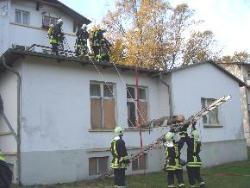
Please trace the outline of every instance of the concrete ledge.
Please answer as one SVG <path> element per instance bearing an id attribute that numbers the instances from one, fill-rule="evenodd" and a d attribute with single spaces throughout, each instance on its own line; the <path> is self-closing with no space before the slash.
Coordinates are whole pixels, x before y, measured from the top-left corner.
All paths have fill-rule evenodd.
<path id="1" fill-rule="evenodd" d="M 108 129 L 102 128 L 104 129 L 100 128 L 98 129 L 89 129 L 88 132 L 113 132 L 114 129 Z"/>
<path id="2" fill-rule="evenodd" d="M 207 128 L 223 128 L 223 126 L 219 125 L 205 125 L 202 127 Z"/>
<path id="3" fill-rule="evenodd" d="M 4 132 L 0 132 L 0 136 L 5 136 L 12 135 L 12 132 L 8 131 Z"/>

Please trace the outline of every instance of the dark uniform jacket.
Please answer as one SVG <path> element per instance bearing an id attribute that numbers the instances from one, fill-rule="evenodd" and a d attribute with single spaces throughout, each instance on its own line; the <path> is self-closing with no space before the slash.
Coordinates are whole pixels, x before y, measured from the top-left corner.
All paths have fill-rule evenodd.
<path id="1" fill-rule="evenodd" d="M 194 140 L 194 138 L 189 138 L 188 140 L 187 157 L 187 162 L 188 162 L 187 166 L 192 167 L 200 167 L 202 163 L 200 158 L 199 154 L 201 150 L 201 142 L 199 141 Z"/>
<path id="2" fill-rule="evenodd" d="M 128 163 L 127 159 L 126 158 L 128 157 L 127 150 L 125 144 L 125 143 L 120 136 L 118 136 L 114 138 L 111 143 L 111 148 L 110 148 L 113 158 L 111 165 L 111 168 L 115 169 L 120 168 L 126 168 L 126 163 Z"/>
<path id="3" fill-rule="evenodd" d="M 173 147 L 168 147 L 167 145 L 165 152 L 166 159 L 165 170 L 167 171 L 171 171 L 175 170 L 182 169 L 182 166 L 180 164 L 180 152 L 178 147 L 178 143 L 177 145 L 175 142 Z"/>

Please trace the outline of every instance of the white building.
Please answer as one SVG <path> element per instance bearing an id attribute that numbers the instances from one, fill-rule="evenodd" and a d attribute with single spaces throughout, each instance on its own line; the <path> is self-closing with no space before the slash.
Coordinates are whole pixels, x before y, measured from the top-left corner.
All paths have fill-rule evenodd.
<path id="1" fill-rule="evenodd" d="M 246 62 L 245 63 L 241 62 L 236 62 L 234 63 L 218 63 L 221 65 L 228 71 L 230 72 L 245 83 L 245 87 L 243 87 L 240 89 L 241 93 L 241 102 L 243 117 L 243 124 L 245 137 L 247 141 L 247 145 L 250 146 L 250 64 Z"/>
<path id="2" fill-rule="evenodd" d="M 64 22 L 63 29 L 67 41 L 69 45 L 72 50 L 74 49 L 75 39 L 75 33 L 78 27 L 82 25 L 83 23 L 88 24 L 91 22 L 88 19 L 56 0 L 0 0 L 0 29 L 1 27 L 0 36 L 0 55 L 9 48 L 16 46 L 16 45 L 28 47 L 34 44 L 49 46 L 47 35 L 48 25 L 52 23 L 55 23 L 58 18 L 62 18 Z"/>
<path id="3" fill-rule="evenodd" d="M 231 101 L 224 104 L 208 115 L 203 117 L 201 121 L 198 124 L 201 134 L 203 145 L 203 147 L 201 155 L 206 166 L 216 165 L 228 161 L 238 160 L 246 158 L 246 140 L 244 136 L 243 121 L 241 109 L 241 98 L 239 86 L 245 86 L 244 82 L 238 79 L 218 65 L 210 62 L 211 63 L 200 64 L 196 64 L 171 71 L 171 93 L 173 106 L 172 110 L 174 114 L 183 113 L 188 117 L 206 105 L 211 103 L 215 99 L 221 97 L 219 96 L 231 95 L 232 99 Z"/>
<path id="4" fill-rule="evenodd" d="M 114 127 L 120 125 L 126 129 L 124 138 L 130 154 L 138 152 L 140 148 L 140 141 L 139 130 L 133 125 L 137 115 L 135 107 L 135 68 L 117 65 L 121 77 L 120 78 L 113 64 L 92 62 L 69 57 L 56 56 L 34 51 L 22 51 L 15 49 L 9 49 L 13 44 L 18 45 L 29 46 L 33 44 L 48 45 L 47 32 L 41 28 L 43 17 L 52 16 L 56 18 L 60 17 L 64 18 L 64 31 L 68 33 L 67 37 L 73 48 L 74 38 L 73 29 L 74 21 L 79 20 L 83 23 L 89 23 L 89 21 L 64 5 L 57 1 L 18 1 L 0 1 L 1 12 L 0 21 L 1 26 L 0 37 L 2 57 L 0 63 L 0 93 L 3 99 L 5 112 L 19 137 L 16 141 L 3 120 L 0 117 L 0 148 L 6 153 L 8 162 L 13 165 L 14 181 L 27 185 L 34 184 L 49 184 L 75 181 L 94 178 L 102 172 L 108 169 L 111 158 L 109 149 Z M 139 69 L 139 92 L 140 114 L 139 118 L 141 122 L 173 114 L 182 113 L 188 116 L 198 111 L 214 99 L 228 94 L 232 95 L 232 101 L 228 102 L 199 122 L 203 145 L 202 158 L 206 166 L 247 159 L 240 106 L 240 95 L 239 86 L 245 84 L 217 65 L 209 62 L 199 64 L 169 72 L 161 73 L 153 70 Z M 164 160 L 164 154 L 162 149 L 158 148 L 145 155 L 145 160 L 141 159 L 134 162 L 128 169 L 128 174 L 159 171 L 163 168 Z M 168 130 L 159 128 L 151 131 L 143 130 L 143 144 L 148 145 Z"/>
<path id="5" fill-rule="evenodd" d="M 95 178 L 97 174 L 106 170 L 109 166 L 111 158 L 109 150 L 110 142 L 113 135 L 112 131 L 115 126 L 120 125 L 126 128 L 125 139 L 130 154 L 140 151 L 140 139 L 138 130 L 131 123 L 136 115 L 134 106 L 135 102 L 128 94 L 127 89 L 134 97 L 135 78 L 134 68 L 123 66 L 117 66 L 122 76 L 121 80 L 112 64 L 95 63 L 97 70 L 91 62 L 85 62 L 72 58 L 65 58 L 33 52 L 23 52 L 9 49 L 4 55 L 7 63 L 19 76 L 5 69 L 3 62 L 1 62 L 0 90 L 4 101 L 6 112 L 19 136 L 18 145 L 12 135 L 6 135 L 7 128 L 3 121 L 2 124 L 1 148 L 8 153 L 17 153 L 17 158 L 12 157 L 8 158 L 14 166 L 15 171 L 23 184 L 48 184 L 62 182 L 67 182 Z M 142 116 L 141 121 L 144 121 L 170 115 L 170 110 L 174 113 L 183 113 L 187 116 L 200 110 L 203 104 L 207 104 L 214 99 L 231 93 L 232 100 L 219 108 L 216 112 L 199 122 L 203 145 L 202 155 L 205 166 L 209 166 L 233 161 L 242 160 L 247 158 L 240 106 L 240 99 L 239 84 L 245 84 L 213 63 L 203 63 L 184 69 L 179 69 L 166 74 L 161 78 L 158 71 L 140 69 L 140 109 Z M 144 165 L 143 160 L 136 161 L 128 170 L 128 174 L 135 173 L 158 171 L 162 169 L 164 162 L 164 155 L 162 150 L 157 149 L 146 154 Z M 168 130 L 160 128 L 153 130 L 149 135 L 148 131 L 143 131 L 143 144 L 148 145 Z M 16 158 L 17 164 L 13 163 Z"/>

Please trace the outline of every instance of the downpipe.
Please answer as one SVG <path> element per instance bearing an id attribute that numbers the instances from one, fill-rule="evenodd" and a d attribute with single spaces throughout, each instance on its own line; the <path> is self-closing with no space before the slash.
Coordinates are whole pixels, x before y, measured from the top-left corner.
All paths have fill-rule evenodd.
<path id="1" fill-rule="evenodd" d="M 2 59 L 2 64 L 6 70 L 16 75 L 17 77 L 17 169 L 18 185 L 21 186 L 22 186 L 21 179 L 21 97 L 22 79 L 20 73 L 13 69 L 13 68 L 6 64 L 5 56 L 3 54 Z"/>
<path id="2" fill-rule="evenodd" d="M 162 84 L 166 86 L 168 90 L 169 97 L 168 101 L 169 100 L 170 115 L 171 118 L 173 116 L 173 112 L 172 99 L 172 93 L 171 86 L 166 82 L 165 81 L 163 78 L 163 76 L 161 72 L 159 75 L 159 79 Z"/>

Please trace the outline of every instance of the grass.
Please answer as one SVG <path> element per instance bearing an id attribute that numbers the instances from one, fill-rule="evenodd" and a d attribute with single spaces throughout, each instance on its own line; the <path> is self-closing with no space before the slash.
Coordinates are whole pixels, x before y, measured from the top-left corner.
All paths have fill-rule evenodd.
<path id="1" fill-rule="evenodd" d="M 248 156 L 249 156 L 247 161 L 237 162 L 222 165 L 210 168 L 204 169 L 203 168 L 202 173 L 205 179 L 207 184 L 206 184 L 208 188 L 250 188 L 250 148 L 248 148 Z M 159 173 L 146 174 L 148 175 L 127 176 L 128 188 L 167 188 L 166 176 L 166 172 L 157 172 Z M 96 181 L 84 182 L 79 182 L 67 184 L 61 184 L 49 186 L 27 186 L 24 188 L 111 188 L 113 184 L 113 180 L 111 178 L 109 179 Z M 186 172 L 185 174 L 185 182 L 188 182 Z M 13 186 L 13 188 L 18 188 L 17 186 Z M 188 184 L 187 185 L 188 188 Z"/>

